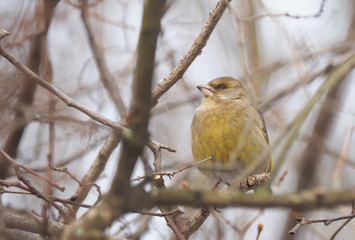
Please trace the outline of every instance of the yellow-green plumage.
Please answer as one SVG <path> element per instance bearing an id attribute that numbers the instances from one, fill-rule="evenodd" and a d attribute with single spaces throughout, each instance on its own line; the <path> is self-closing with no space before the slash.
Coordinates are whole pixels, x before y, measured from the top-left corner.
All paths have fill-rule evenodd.
<path id="1" fill-rule="evenodd" d="M 242 171 L 249 165 L 261 158 L 265 158 L 265 164 L 259 166 L 254 173 L 256 174 L 269 171 L 271 166 L 271 158 L 265 157 L 265 153 L 270 151 L 265 124 L 263 117 L 259 111 L 253 104 L 249 95 L 244 85 L 238 80 L 228 77 L 222 77 L 213 80 L 205 85 L 197 86 L 205 96 L 201 104 L 196 110 L 191 126 L 191 132 L 192 150 L 195 161 L 199 161 L 213 156 L 213 159 L 200 165 L 200 170 L 217 181 L 222 181 L 228 184 L 232 182 L 237 176 Z"/>

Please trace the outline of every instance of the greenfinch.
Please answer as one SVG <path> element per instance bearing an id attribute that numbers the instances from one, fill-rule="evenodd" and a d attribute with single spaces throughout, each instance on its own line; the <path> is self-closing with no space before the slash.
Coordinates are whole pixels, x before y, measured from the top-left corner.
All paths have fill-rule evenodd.
<path id="1" fill-rule="evenodd" d="M 212 157 L 211 160 L 201 163 L 198 168 L 205 174 L 213 180 L 230 185 L 237 177 L 240 173 L 253 163 L 256 165 L 254 169 L 250 174 L 260 174 L 271 170 L 272 164 L 272 158 L 269 146 L 269 140 L 263 116 L 253 102 L 249 93 L 244 84 L 240 81 L 230 77 L 221 77 L 215 79 L 204 85 L 196 86 L 204 96 L 200 106 L 196 109 L 191 126 L 191 137 L 192 151 L 195 161 L 199 161 Z"/>

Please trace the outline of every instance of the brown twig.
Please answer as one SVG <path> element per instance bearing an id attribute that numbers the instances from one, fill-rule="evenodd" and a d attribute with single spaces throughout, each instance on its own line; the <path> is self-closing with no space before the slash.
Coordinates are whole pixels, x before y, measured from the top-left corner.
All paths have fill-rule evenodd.
<path id="1" fill-rule="evenodd" d="M 274 188 L 278 189 L 280 185 L 288 173 L 288 172 L 287 168 L 280 177 L 275 181 L 273 185 L 274 187 Z"/>
<path id="2" fill-rule="evenodd" d="M 163 171 L 165 172 L 156 173 L 156 175 L 160 175 L 162 176 L 164 175 L 169 177 L 170 178 L 175 176 L 176 174 L 181 172 L 192 167 L 194 167 L 202 163 L 213 159 L 214 158 L 211 157 L 204 159 L 200 161 L 187 165 L 174 171 L 170 172 L 167 172 Z"/>
<path id="3" fill-rule="evenodd" d="M 37 4 L 33 21 L 33 25 L 35 25 L 35 31 L 36 33 L 30 41 L 30 45 L 28 59 L 26 64 L 28 69 L 39 74 L 41 70 L 40 66 L 44 66 L 48 63 L 46 58 L 47 54 L 47 37 L 49 26 L 53 19 L 53 14 L 59 0 L 54 0 L 52 1 L 42 1 Z M 35 94 L 37 86 L 34 81 L 30 81 L 29 77 L 25 75 L 23 78 L 18 96 L 16 97 L 15 112 L 13 120 L 14 124 L 9 125 L 10 130 L 3 148 L 5 152 L 9 154 L 12 157 L 16 157 L 19 145 L 26 127 L 27 127 L 29 122 L 26 116 L 26 109 L 33 104 Z M 0 178 L 6 178 L 8 170 L 10 167 L 7 162 L 0 157 Z"/>
<path id="4" fill-rule="evenodd" d="M 94 180 L 86 182 L 94 182 L 97 178 L 97 177 L 101 172 L 105 165 L 106 161 L 101 160 L 107 160 L 111 153 L 116 147 L 121 139 L 121 133 L 127 129 L 119 123 L 115 122 L 100 115 L 99 114 L 88 109 L 65 94 L 51 84 L 41 78 L 33 72 L 4 49 L 5 48 L 0 47 L 0 54 L 4 57 L 16 67 L 24 73 L 29 79 L 33 80 L 46 89 L 51 92 L 55 95 L 70 107 L 73 107 L 87 115 L 94 120 L 99 122 L 116 130 L 119 133 L 113 132 L 110 136 L 99 153 L 91 169 L 85 176 L 83 180 Z M 90 188 L 84 186 L 84 189 L 80 188 L 77 192 L 79 192 L 80 200 L 86 197 Z M 104 148 L 112 151 L 102 152 Z M 98 166 L 103 166 L 100 168 L 96 169 Z M 120 122 L 124 124 L 124 120 Z M 73 208 L 69 211 L 72 212 Z M 95 168 L 93 171 L 92 168 Z"/>
<path id="5" fill-rule="evenodd" d="M 21 172 L 19 170 L 19 166 L 14 166 L 15 171 L 18 179 L 23 183 L 29 188 L 33 195 L 44 200 L 45 201 L 50 205 L 57 209 L 60 215 L 64 218 L 66 218 L 65 212 L 64 212 L 62 208 L 52 201 L 51 201 L 50 197 L 47 196 L 43 194 L 33 186 L 29 180 L 23 176 Z"/>
<path id="6" fill-rule="evenodd" d="M 254 71 L 250 73 L 250 78 L 254 81 L 258 81 L 259 79 L 263 79 L 263 77 L 271 72 L 275 72 L 286 66 L 293 64 L 297 64 L 304 63 L 304 61 L 332 53 L 336 56 L 341 56 L 348 52 L 348 53 L 354 51 L 354 45 L 355 41 L 349 41 L 347 42 L 342 44 L 334 47 L 333 46 L 329 48 L 323 49 L 319 51 L 309 53 L 296 57 L 289 58 L 284 60 L 280 60 L 254 70 Z M 239 79 L 243 81 L 243 78 Z"/>
<path id="7" fill-rule="evenodd" d="M 0 29 L 0 40 L 1 40 L 7 36 L 11 34 L 10 33 L 4 29 Z"/>
<path id="8" fill-rule="evenodd" d="M 43 87 L 55 95 L 65 103 L 66 103 L 68 107 L 72 107 L 76 109 L 85 114 L 94 120 L 104 125 L 112 128 L 122 133 L 126 128 L 116 122 L 106 118 L 99 114 L 95 112 L 90 110 L 81 104 L 77 102 L 55 87 L 51 84 L 41 78 L 13 56 L 2 47 L 0 45 L 0 54 L 21 71 L 30 79 L 36 82 Z"/>
<path id="9" fill-rule="evenodd" d="M 18 163 L 13 159 L 6 153 L 1 149 L 0 150 L 0 156 L 1 154 L 4 158 L 5 159 L 11 163 L 15 169 L 19 169 L 21 168 L 35 176 L 41 179 L 50 184 L 59 190 L 63 192 L 65 189 L 65 187 L 61 186 L 60 186 L 52 181 L 44 177 L 33 170 L 23 165 Z"/>
<path id="10" fill-rule="evenodd" d="M 67 158 L 61 160 L 60 162 L 56 162 L 56 167 L 61 167 L 65 166 L 81 157 L 86 154 L 93 149 L 97 149 L 95 148 L 100 144 L 102 144 L 102 141 L 105 137 L 107 140 L 108 136 L 106 135 L 102 137 L 101 137 L 98 139 L 96 139 L 87 145 L 84 150 L 79 150 L 72 155 Z M 45 170 L 45 167 L 39 166 L 41 167 L 31 168 L 34 170 L 40 172 Z"/>
<path id="11" fill-rule="evenodd" d="M 239 19 L 242 21 L 255 21 L 265 17 L 286 17 L 298 19 L 306 19 L 322 17 L 320 16 L 323 14 L 326 0 L 322 0 L 318 11 L 317 12 L 317 13 L 309 15 L 294 15 L 289 13 L 273 14 L 262 14 L 245 18 Z"/>
<path id="12" fill-rule="evenodd" d="M 108 18 L 104 15 L 101 15 L 96 12 L 89 12 L 89 15 L 98 20 L 102 22 L 107 23 L 114 26 L 119 27 L 125 30 L 136 31 L 136 27 L 133 25 L 131 25 L 123 21 L 116 21 Z"/>
<path id="13" fill-rule="evenodd" d="M 51 201 L 55 202 L 59 202 L 63 204 L 75 205 L 75 206 L 87 208 L 91 208 L 93 206 L 91 205 L 79 203 L 77 203 L 76 204 L 75 199 L 72 198 L 74 197 L 72 197 L 68 199 L 64 199 L 52 196 L 50 196 Z"/>
<path id="14" fill-rule="evenodd" d="M 149 211 L 140 210 L 138 213 L 145 215 L 155 216 L 162 217 L 163 217 L 174 214 L 183 214 L 184 212 L 182 210 L 178 209 L 173 209 L 173 210 L 169 212 L 169 211 L 162 213 L 149 212 Z"/>
<path id="15" fill-rule="evenodd" d="M 161 153 L 161 149 L 163 149 L 167 150 L 171 152 L 176 152 L 176 150 L 175 149 L 163 144 L 162 144 L 150 139 L 149 141 L 148 139 L 147 145 L 151 150 L 152 151 L 154 156 L 154 160 L 153 164 L 155 168 L 155 172 L 160 172 L 162 171 L 161 162 L 162 155 Z"/>
<path id="16" fill-rule="evenodd" d="M 100 74 L 100 78 L 109 95 L 114 103 L 117 110 L 122 118 L 126 116 L 126 109 L 120 94 L 120 92 L 114 78 L 110 72 L 107 66 L 106 62 L 105 57 L 101 48 L 95 38 L 95 32 L 90 24 L 89 17 L 88 9 L 89 10 L 88 1 L 81 1 L 81 16 L 84 23 L 87 34 L 96 65 Z"/>
<path id="17" fill-rule="evenodd" d="M 30 188 L 23 184 L 19 181 L 9 181 L 0 179 L 0 186 L 4 186 L 8 188 L 13 187 L 15 187 L 23 190 L 26 192 L 13 191 L 7 190 L 2 187 L 0 187 L 0 192 L 2 193 L 6 193 L 23 194 L 32 194 Z"/>
<path id="18" fill-rule="evenodd" d="M 215 27 L 219 21 L 222 15 L 229 4 L 230 0 L 219 0 L 216 7 L 210 12 L 209 17 L 198 36 L 194 41 L 192 45 L 188 51 L 183 57 L 178 64 L 167 77 L 160 81 L 153 91 L 152 96 L 152 106 L 155 106 L 157 103 L 159 98 L 167 91 L 180 79 L 197 56 L 201 54 L 203 48 L 206 44 Z"/>
<path id="19" fill-rule="evenodd" d="M 53 174 L 52 170 L 49 166 L 54 164 L 55 136 L 55 122 L 51 121 L 50 123 L 49 121 L 48 143 L 47 163 L 48 165 L 46 173 L 48 179 L 53 183 Z M 48 53 L 47 46 L 42 46 L 43 50 L 41 55 L 43 59 L 41 64 L 43 64 L 44 71 L 43 72 L 45 78 L 49 83 L 53 83 L 53 69 L 51 59 Z M 54 115 L 56 106 L 56 100 L 54 95 L 49 92 L 47 92 L 48 97 L 49 101 L 48 108 L 48 113 L 51 117 Z M 44 201 L 42 205 L 42 217 L 46 218 L 49 212 L 50 205 Z M 44 193 L 50 197 L 53 193 L 52 184 L 46 183 L 44 187 Z M 43 10 L 47 12 L 47 9 Z M 51 9 L 52 11 L 55 9 Z"/>
<path id="20" fill-rule="evenodd" d="M 242 232 L 242 231 L 239 227 L 234 224 L 220 213 L 221 212 L 215 211 L 213 211 L 212 214 L 216 219 L 220 219 L 222 221 L 227 225 L 231 227 L 236 233 L 241 234 Z"/>
<path id="21" fill-rule="evenodd" d="M 33 195 L 33 193 L 29 191 L 30 192 L 18 191 L 7 190 L 0 186 L 0 194 L 6 193 L 13 194 L 28 195 Z"/>
<path id="22" fill-rule="evenodd" d="M 324 223 L 325 226 L 327 226 L 331 224 L 333 222 L 346 219 L 351 219 L 355 218 L 355 213 L 351 213 L 351 214 L 339 216 L 338 217 L 326 218 L 311 218 L 313 219 L 299 218 L 297 219 L 298 223 L 297 225 L 292 228 L 289 232 L 290 235 L 294 235 L 298 229 L 302 226 L 309 224 L 318 223 Z"/>
<path id="23" fill-rule="evenodd" d="M 261 101 L 260 100 L 261 104 L 260 103 L 259 107 L 261 111 L 264 111 L 272 106 L 275 102 L 284 97 L 288 94 L 293 92 L 300 88 L 302 85 L 306 85 L 309 84 L 315 80 L 321 75 L 322 75 L 329 71 L 333 66 L 334 65 L 330 64 L 315 73 L 313 73 L 309 74 L 302 79 L 297 81 L 294 83 L 282 89 L 278 90 L 274 93 Z"/>
<path id="24" fill-rule="evenodd" d="M 166 171 L 155 173 L 154 175 L 166 176 L 170 177 L 170 178 L 175 176 L 176 174 L 181 172 L 187 169 L 198 165 L 204 162 L 212 159 L 212 157 L 210 157 L 205 159 L 204 159 L 195 163 L 193 163 L 178 169 L 172 172 L 166 172 Z M 149 178 L 149 176 L 139 176 L 133 179 L 132 178 L 132 182 L 134 181 L 138 181 L 142 179 Z"/>
<path id="25" fill-rule="evenodd" d="M 332 235 L 329 239 L 330 240 L 334 240 L 338 233 L 343 229 L 344 229 L 344 227 L 354 218 L 349 218 L 351 219 L 348 219 L 340 226 L 339 227 Z"/>
<path id="26" fill-rule="evenodd" d="M 289 126 L 287 139 L 284 142 L 279 155 L 277 159 L 275 159 L 275 163 L 273 171 L 277 173 L 287 154 L 290 147 L 294 140 L 297 136 L 302 125 L 303 125 L 304 121 L 308 115 L 315 105 L 323 95 L 326 92 L 334 86 L 338 82 L 346 76 L 355 66 L 355 53 L 352 52 L 350 56 L 347 56 L 347 59 L 342 59 L 340 63 L 332 70 L 317 91 L 302 110 L 298 114 L 293 120 Z M 271 179 L 272 181 L 275 176 L 272 176 Z"/>
<path id="27" fill-rule="evenodd" d="M 176 238 L 179 240 L 185 240 L 185 236 L 184 235 L 181 231 L 180 229 L 181 223 L 185 221 L 184 220 L 183 216 L 180 215 L 182 214 L 177 214 L 167 215 L 167 213 L 174 212 L 181 212 L 181 210 L 176 206 L 171 206 L 167 207 L 163 206 L 159 206 L 159 208 L 163 215 L 168 225 L 174 233 Z M 164 179 L 159 175 L 155 175 L 153 179 L 153 184 L 156 189 L 165 189 Z"/>
<path id="28" fill-rule="evenodd" d="M 89 238 L 92 233 L 97 235 L 97 231 L 100 231 L 110 225 L 114 219 L 121 217 L 126 211 L 131 202 L 131 176 L 139 156 L 142 152 L 145 145 L 148 139 L 148 125 L 150 117 L 151 99 L 151 92 L 154 68 L 155 56 L 158 36 L 160 32 L 160 22 L 165 4 L 165 0 L 149 0 L 144 3 L 144 8 L 141 28 L 138 41 L 136 63 L 132 88 L 132 100 L 129 111 L 129 118 L 126 123 L 130 130 L 126 132 L 125 137 L 122 143 L 122 149 L 110 190 L 107 195 L 98 207 L 92 208 L 88 214 L 68 226 L 60 238 L 65 239 L 80 239 L 84 237 Z M 77 233 L 78 228 L 83 229 L 82 234 Z"/>
<path id="29" fill-rule="evenodd" d="M 71 177 L 69 178 L 71 178 L 80 185 L 81 185 L 81 183 L 75 176 L 71 174 L 67 168 L 59 168 L 52 166 L 54 165 L 49 165 L 49 166 L 53 171 L 65 173 Z"/>
<path id="30" fill-rule="evenodd" d="M 112 132 L 108 137 L 102 147 L 100 148 L 94 161 L 91 165 L 89 170 L 84 176 L 81 181 L 82 185 L 78 187 L 74 194 L 78 198 L 76 202 L 80 203 L 84 201 L 89 193 L 93 185 L 88 184 L 90 183 L 94 183 L 98 178 L 104 169 L 109 158 L 118 145 L 122 138 L 121 135 L 117 134 L 116 132 Z M 66 211 L 67 214 L 71 216 L 75 216 L 76 212 L 80 209 L 76 206 L 70 206 Z M 99 200 L 102 196 L 100 190 L 96 184 L 99 194 Z"/>
<path id="31" fill-rule="evenodd" d="M 234 206 L 243 207 L 247 207 L 270 208 L 281 207 L 306 210 L 309 209 L 330 208 L 338 205 L 351 203 L 355 201 L 355 190 L 333 191 L 325 191 L 319 189 L 294 193 L 289 193 L 274 195 L 266 191 L 257 191 L 253 194 L 246 194 L 234 191 L 214 191 L 214 192 L 202 190 L 181 190 L 183 189 L 175 190 L 166 189 L 145 194 L 139 197 L 145 197 L 145 203 L 141 206 L 147 208 L 152 207 L 152 203 L 163 205 L 168 204 L 177 204 L 196 207 L 215 205 L 222 207 L 230 207 Z"/>
<path id="32" fill-rule="evenodd" d="M 12 181 L 4 180 L 0 179 L 0 185 L 3 186 L 8 187 L 6 188 L 14 187 L 24 190 L 27 192 L 30 192 L 30 189 L 26 186 L 22 184 L 20 183 L 22 182 L 16 181 Z"/>
<path id="33" fill-rule="evenodd" d="M 340 226 L 338 228 L 332 235 L 329 240 L 334 240 L 337 234 L 343 229 L 344 229 L 344 227 L 354 218 L 349 218 L 351 219 L 348 219 Z M 355 213 L 355 203 L 352 203 L 352 212 L 350 213 Z"/>
<path id="34" fill-rule="evenodd" d="M 339 189 L 341 186 L 341 178 L 345 165 L 350 148 L 352 136 L 353 136 L 354 126 L 352 126 L 347 132 L 346 136 L 345 136 L 340 150 L 336 167 L 334 171 L 333 178 L 333 185 L 335 189 Z"/>
<path id="35" fill-rule="evenodd" d="M 66 168 L 58 168 L 51 166 L 50 166 L 54 171 L 66 173 L 68 175 L 76 182 L 78 183 L 80 187 L 86 186 L 85 187 L 90 190 L 93 185 L 96 189 L 98 193 L 98 198 L 94 204 L 94 206 L 102 199 L 102 195 L 100 187 L 95 183 L 87 183 L 79 181 L 74 175 L 70 173 L 70 171 Z M 78 209 L 77 207 L 84 207 L 88 208 L 92 207 L 90 205 L 80 204 L 82 202 L 83 198 L 76 195 L 74 195 L 69 199 L 72 199 L 69 203 L 70 204 L 76 207 L 76 208 L 74 209 Z M 73 209 L 74 208 L 70 209 L 71 213 L 74 213 Z M 74 204 L 71 203 L 74 201 L 73 199 L 75 199 L 76 203 Z"/>

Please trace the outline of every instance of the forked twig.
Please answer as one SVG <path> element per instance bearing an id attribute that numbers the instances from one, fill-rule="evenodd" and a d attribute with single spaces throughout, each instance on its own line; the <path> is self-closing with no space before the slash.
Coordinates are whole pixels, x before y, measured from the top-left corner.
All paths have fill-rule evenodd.
<path id="1" fill-rule="evenodd" d="M 302 226 L 309 224 L 318 223 L 324 223 L 325 226 L 327 226 L 336 221 L 347 219 L 351 220 L 351 219 L 355 218 L 355 214 L 353 211 L 351 214 L 345 215 L 329 218 L 313 218 L 309 219 L 303 218 L 297 218 L 298 224 L 292 228 L 289 232 L 290 235 L 294 235 L 298 229 Z"/>

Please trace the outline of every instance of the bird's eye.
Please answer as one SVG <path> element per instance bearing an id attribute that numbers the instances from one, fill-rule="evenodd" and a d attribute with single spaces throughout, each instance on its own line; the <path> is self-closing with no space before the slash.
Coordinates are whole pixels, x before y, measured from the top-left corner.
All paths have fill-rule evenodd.
<path id="1" fill-rule="evenodd" d="M 217 89 L 225 89 L 228 87 L 224 84 L 219 84 L 217 87 Z"/>

